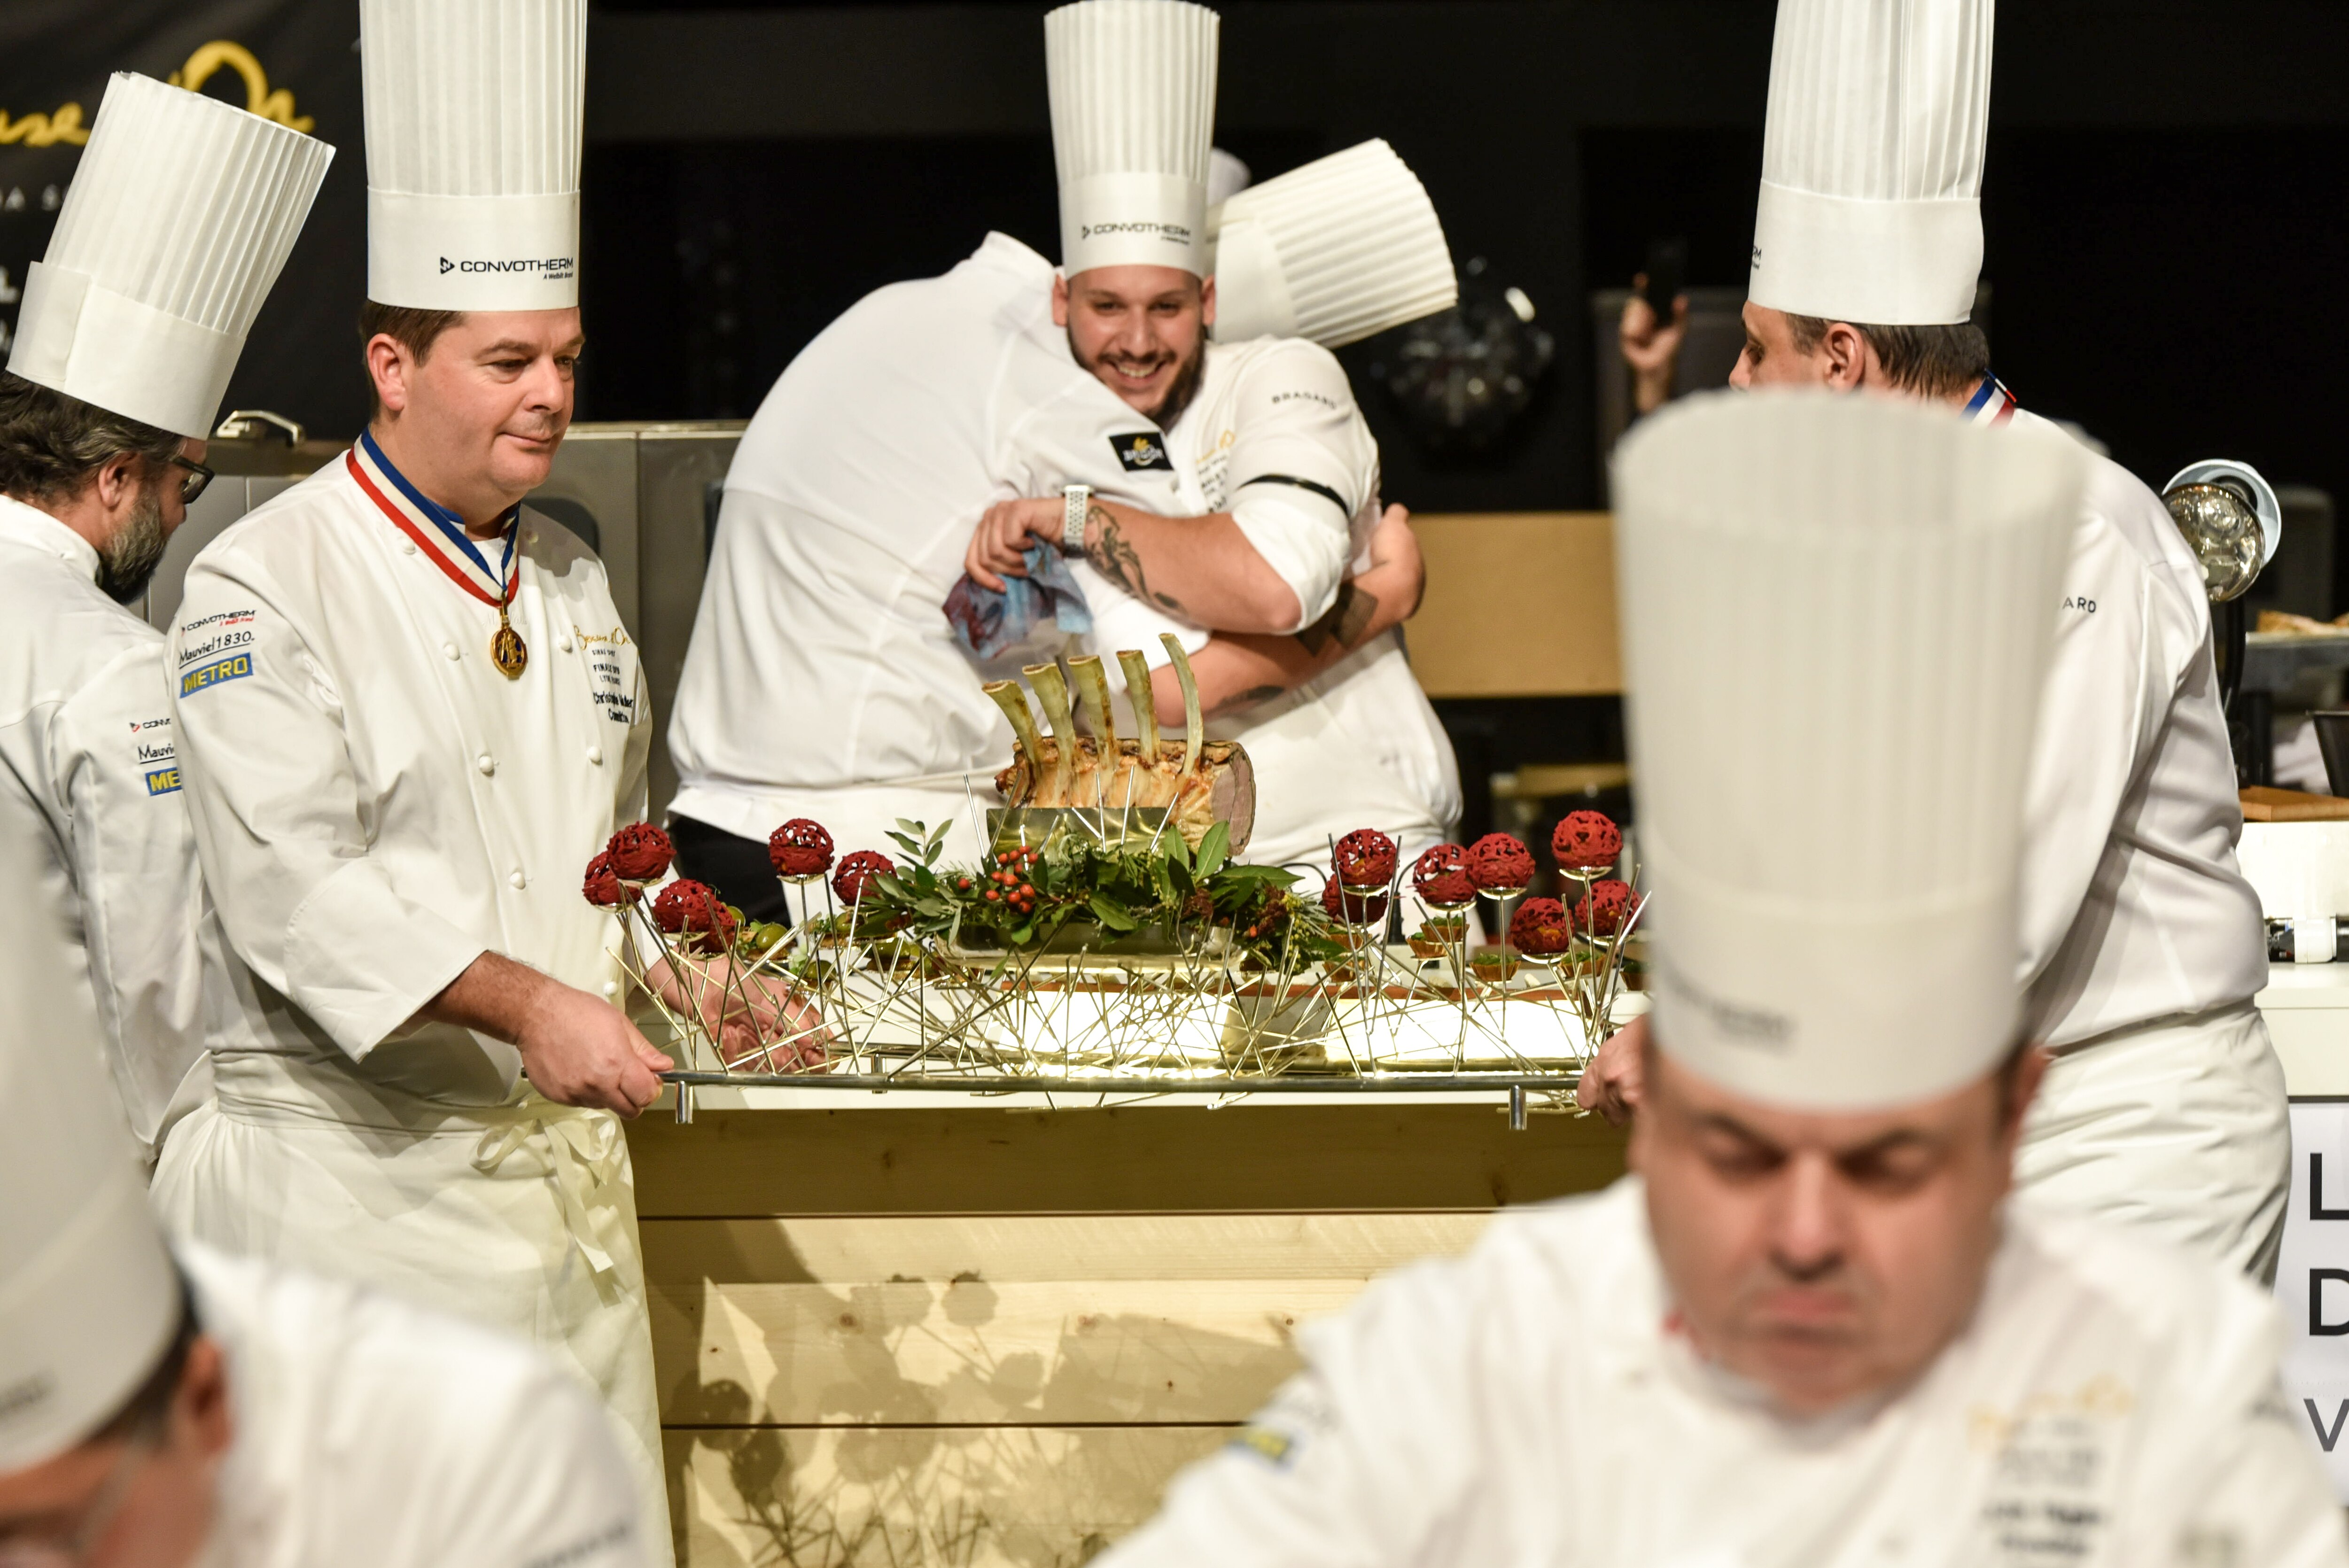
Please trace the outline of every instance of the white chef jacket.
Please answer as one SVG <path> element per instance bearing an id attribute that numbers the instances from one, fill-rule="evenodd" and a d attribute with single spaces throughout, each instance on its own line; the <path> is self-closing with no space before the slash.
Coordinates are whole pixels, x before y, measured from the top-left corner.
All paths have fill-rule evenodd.
<path id="1" fill-rule="evenodd" d="M 1080 481 L 1110 494 L 1143 490 L 1138 503 L 1171 516 L 1231 512 L 1249 542 L 1299 597 L 1301 626 L 1325 614 L 1346 572 L 1368 565 L 1367 540 L 1380 515 L 1378 450 L 1335 356 L 1303 339 L 1265 338 L 1207 346 L 1199 389 L 1171 431 L 1139 423 L 1164 444 L 1167 482 L 1161 494 L 1147 493 L 1148 473 L 1127 473 L 1133 442 L 1085 438 L 1094 409 L 1071 401 L 1032 420 L 1018 480 L 1032 495 Z M 1268 701 L 1208 722 L 1211 738 L 1242 742 L 1255 768 L 1256 829 L 1244 858 L 1258 863 L 1306 863 L 1326 872 L 1332 839 L 1361 827 L 1392 834 L 1409 854 L 1449 839 L 1462 810 L 1455 761 L 1450 741 L 1412 672 L 1400 632 L 1390 630 L 1299 686 Z M 1145 603 L 1081 560 L 1071 562 L 1095 619 L 1088 652 L 1141 648 L 1154 666 L 1168 661 L 1159 634 L 1173 631 L 1191 652 L 1207 643 L 1207 630 Z"/>
<path id="2" fill-rule="evenodd" d="M 0 496 L 0 819 L 21 822 L 23 840 L 47 846 L 39 874 L 77 939 L 72 954 L 94 993 L 108 1063 L 129 1121 L 150 1161 L 166 1126 L 207 1093 L 206 1037 L 236 1027 L 235 975 L 205 895 L 180 780 L 160 634 L 98 588 L 98 553 L 87 541 L 43 511 Z"/>
<path id="3" fill-rule="evenodd" d="M 178 1249 L 202 1329 L 223 1347 L 233 1434 L 216 1484 L 218 1514 L 197 1568 L 640 1568 L 649 1560 L 626 1469 L 606 1418 L 590 1398 L 521 1344 L 363 1289 L 182 1243 Z"/>
<path id="4" fill-rule="evenodd" d="M 1753 1388 L 1705 1365 L 1674 1329 L 1636 1177 L 1597 1195 L 1503 1214 L 1466 1258 L 1417 1265 L 1375 1284 L 1345 1315 L 1300 1334 L 1308 1365 L 1226 1448 L 1177 1479 L 1163 1514 L 1103 1558 L 1105 1566 L 1544 1564 L 1546 1568 L 1827 1568 L 1831 1565 L 2188 1564 L 2336 1565 L 2349 1562 L 2341 1515 L 2279 1387 L 2274 1310 L 2252 1287 L 2209 1264 L 2095 1223 L 2011 1212 L 1975 1319 L 1917 1383 L 1883 1403 L 1804 1423 L 1774 1416 Z"/>
<path id="5" fill-rule="evenodd" d="M 882 288 L 850 309 L 800 353 L 760 406 L 730 467 L 715 542 L 667 733 L 680 783 L 672 811 L 755 841 L 794 816 L 823 821 L 842 849 L 892 849 L 882 835 L 897 818 L 953 821 L 950 858 L 977 855 L 971 812 L 999 804 L 990 779 L 1012 758 L 1012 732 L 980 685 L 1003 670 L 976 671 L 951 634 L 943 611 L 979 516 L 992 501 L 1023 493 L 1006 481 L 1005 457 L 1039 408 L 1071 398 L 1111 418 L 1123 405 L 1075 365 L 1050 313 L 1053 266 L 1024 244 L 997 232 L 946 275 Z"/>
<path id="6" fill-rule="evenodd" d="M 2070 560 L 2029 777 L 2025 855 L 2022 866 L 2025 979 L 2036 1037 L 2057 1050 L 2124 1028 L 2247 1004 L 2268 978 L 2260 902 L 2235 862 L 2241 821 L 2233 763 L 2211 658 L 2210 619 L 2199 566 L 2158 497 L 2122 467 L 2095 457 Z"/>
<path id="7" fill-rule="evenodd" d="M 449 580 L 359 485 L 347 454 L 237 521 L 191 562 L 171 645 L 182 776 L 204 869 L 230 944 L 252 974 L 254 1048 L 214 1051 L 214 1099 L 174 1130 L 154 1178 L 157 1206 L 180 1231 L 229 1250 L 341 1275 L 536 1341 L 604 1398 L 626 1424 L 651 1542 L 665 1554 L 667 1534 L 649 1334 L 627 1149 L 611 1113 L 552 1105 L 528 1089 L 514 1047 L 449 1025 L 402 1026 L 485 951 L 495 951 L 593 995 L 620 995 L 617 923 L 580 894 L 585 867 L 619 823 L 641 816 L 649 729 L 643 676 L 596 559 L 573 534 L 525 508 L 518 517 L 512 623 L 529 650 L 525 672 L 510 681 L 490 662 L 498 614 Z M 430 540 L 435 526 L 370 462 L 372 483 Z"/>

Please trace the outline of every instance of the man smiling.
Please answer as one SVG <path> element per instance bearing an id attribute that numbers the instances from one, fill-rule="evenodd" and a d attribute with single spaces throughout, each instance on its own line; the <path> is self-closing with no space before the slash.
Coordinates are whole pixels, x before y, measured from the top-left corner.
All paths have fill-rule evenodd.
<path id="1" fill-rule="evenodd" d="M 2279 1397 L 2272 1306 L 2221 1265 L 2096 1223 L 2007 1206 L 2012 1162 L 2043 1060 L 2024 1046 L 2014 915 L 2026 760 L 2052 627 L 2042 611 L 2057 579 L 2085 456 L 2058 435 L 1971 428 L 1948 413 L 1878 399 L 1714 397 L 1661 412 L 1627 439 L 1616 467 L 1631 728 L 1658 955 L 1648 1095 L 1630 1148 L 1636 1174 L 1604 1193 L 1501 1218 L 1467 1258 L 1408 1270 L 1302 1338 L 1308 1366 L 1226 1450 L 1176 1483 L 1164 1515 L 1111 1554 L 1108 1563 L 1538 1564 L 1856 1568 L 1860 1564 L 2342 1564 L 2349 1551 L 2313 1452 Z"/>
<path id="2" fill-rule="evenodd" d="M 626 1018 L 609 915 L 582 900 L 581 870 L 619 823 L 642 816 L 648 734 L 643 679 L 599 562 L 573 535 L 519 503 L 543 479 L 569 422 L 582 334 L 574 271 L 585 10 L 573 0 L 505 0 L 461 5 L 367 0 L 362 10 L 371 209 L 364 355 L 377 411 L 355 449 L 222 534 L 191 565 L 177 634 L 176 710 L 198 845 L 229 942 L 252 973 L 252 1049 L 214 1052 L 216 1102 L 184 1121 L 157 1174 L 158 1202 L 185 1233 L 220 1248 L 346 1277 L 538 1342 L 610 1406 L 635 1468 L 652 1542 L 667 1540 L 647 1312 L 627 1149 L 612 1113 L 634 1116 L 656 1097 L 667 1061 Z M 494 146 L 474 144 L 476 121 L 419 108 L 446 101 L 539 106 L 500 123 Z M 243 635 L 233 664 L 210 650 L 216 628 Z"/>

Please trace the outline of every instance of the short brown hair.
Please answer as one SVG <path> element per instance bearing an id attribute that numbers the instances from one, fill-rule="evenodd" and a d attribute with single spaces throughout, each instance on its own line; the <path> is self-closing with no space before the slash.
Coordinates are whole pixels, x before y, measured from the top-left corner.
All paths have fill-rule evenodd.
<path id="1" fill-rule="evenodd" d="M 364 302 L 357 326 L 362 347 L 378 335 L 388 335 L 401 346 L 419 364 L 424 361 L 440 335 L 463 320 L 464 312 L 392 306 L 369 300 Z M 382 412 L 369 377 L 371 418 Z"/>
<path id="2" fill-rule="evenodd" d="M 1928 325 L 1878 325 L 1848 322 L 1867 340 L 1894 386 L 1923 396 L 1939 397 L 1971 391 L 1989 372 L 1990 359 L 1986 334 L 1972 323 Z M 1791 314 L 1787 316 L 1795 350 L 1806 355 L 1815 350 L 1831 324 L 1827 319 Z"/>
<path id="3" fill-rule="evenodd" d="M 181 436 L 119 415 L 14 374 L 0 370 L 0 492 L 29 501 L 59 501 L 80 491 L 92 473 L 106 463 L 126 454 L 141 458 L 150 472 L 160 470 L 181 453 Z"/>

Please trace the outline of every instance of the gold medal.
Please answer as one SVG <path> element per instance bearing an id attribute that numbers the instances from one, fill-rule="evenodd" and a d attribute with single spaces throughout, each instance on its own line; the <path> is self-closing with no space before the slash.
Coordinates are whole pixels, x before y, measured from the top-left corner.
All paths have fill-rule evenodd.
<path id="1" fill-rule="evenodd" d="M 491 656 L 497 668 L 509 679 L 519 679 L 526 667 L 528 655 L 526 645 L 521 636 L 511 625 L 505 604 L 500 605 L 500 625 L 491 643 Z"/>

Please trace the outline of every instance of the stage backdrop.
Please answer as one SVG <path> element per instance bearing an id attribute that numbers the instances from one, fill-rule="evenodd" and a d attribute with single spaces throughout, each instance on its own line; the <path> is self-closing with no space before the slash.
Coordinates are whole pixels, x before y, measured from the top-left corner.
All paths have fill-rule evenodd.
<path id="1" fill-rule="evenodd" d="M 200 90 L 318 137 L 338 150 L 305 232 L 262 313 L 229 392 L 226 407 L 262 407 L 298 418 L 320 435 L 350 437 L 365 418 L 366 403 L 357 352 L 356 320 L 365 284 L 365 179 L 357 0 L 16 0 L 0 5 L 0 346 L 11 341 L 26 265 L 42 254 L 111 73 L 129 70 Z"/>

